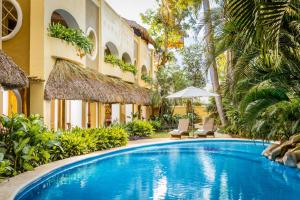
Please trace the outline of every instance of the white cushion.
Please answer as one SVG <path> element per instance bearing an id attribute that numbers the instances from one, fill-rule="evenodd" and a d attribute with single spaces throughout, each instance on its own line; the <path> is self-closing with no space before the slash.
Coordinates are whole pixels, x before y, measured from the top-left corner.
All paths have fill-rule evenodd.
<path id="1" fill-rule="evenodd" d="M 180 135 L 180 134 L 179 130 L 174 130 L 168 133 L 171 133 L 169 134 L 176 135 Z"/>

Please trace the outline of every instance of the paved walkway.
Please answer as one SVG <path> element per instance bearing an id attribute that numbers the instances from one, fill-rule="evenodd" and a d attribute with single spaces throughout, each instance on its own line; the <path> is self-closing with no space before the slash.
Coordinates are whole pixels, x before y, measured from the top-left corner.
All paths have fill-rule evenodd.
<path id="1" fill-rule="evenodd" d="M 179 139 L 171 138 L 157 138 L 153 139 L 146 139 L 131 141 L 128 142 L 128 146 L 130 146 L 138 144 L 143 144 L 152 143 L 161 142 L 174 141 L 178 141 L 176 140 L 180 141 Z M 215 138 L 233 138 L 230 135 L 226 134 L 215 133 Z M 189 137 L 182 137 L 181 141 L 182 140 L 192 140 L 195 138 Z M 209 140 L 212 137 L 208 137 Z M 204 137 L 203 139 L 205 139 Z"/>

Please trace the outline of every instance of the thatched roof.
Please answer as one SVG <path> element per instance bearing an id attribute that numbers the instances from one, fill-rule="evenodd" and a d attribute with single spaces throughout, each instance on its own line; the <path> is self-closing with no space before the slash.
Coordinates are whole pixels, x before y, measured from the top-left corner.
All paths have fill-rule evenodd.
<path id="1" fill-rule="evenodd" d="M 153 39 L 149 34 L 146 28 L 145 28 L 137 23 L 137 22 L 123 18 L 129 25 L 134 31 L 135 34 L 143 39 L 149 43 L 153 45 L 155 45 L 155 41 Z"/>
<path id="2" fill-rule="evenodd" d="M 52 71 L 46 84 L 45 90 L 45 94 L 44 98 L 47 100 L 56 99 L 75 100 L 79 100 L 92 101 L 104 103 L 133 103 L 142 105 L 146 105 L 150 104 L 150 95 L 147 89 L 142 88 L 136 85 L 127 83 L 121 80 L 112 78 L 99 73 L 91 69 L 84 68 L 76 64 L 69 61 L 58 59 Z"/>
<path id="3" fill-rule="evenodd" d="M 1 50 L 0 51 L 0 86 L 1 86 L 6 89 L 12 89 L 28 87 L 29 81 L 25 73 L 21 68 L 17 66 L 15 62 Z"/>

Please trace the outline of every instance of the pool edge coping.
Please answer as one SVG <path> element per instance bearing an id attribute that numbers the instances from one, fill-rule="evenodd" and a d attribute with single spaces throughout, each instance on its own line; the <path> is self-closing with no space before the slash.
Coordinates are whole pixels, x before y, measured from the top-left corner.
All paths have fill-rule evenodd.
<path id="1" fill-rule="evenodd" d="M 119 151 L 156 145 L 165 144 L 180 143 L 198 141 L 209 141 L 213 140 L 220 141 L 243 141 L 262 142 L 262 140 L 255 140 L 239 138 L 202 138 L 198 139 L 191 139 L 175 140 L 151 141 L 131 144 L 121 147 L 111 149 L 107 150 L 99 151 L 84 155 L 72 157 L 42 165 L 36 168 L 32 171 L 28 171 L 8 179 L 1 183 L 0 184 L 0 200 L 12 200 L 25 188 L 35 181 L 36 181 L 43 176 L 45 176 L 53 171 L 68 165 L 74 164 L 81 161 L 95 158 L 102 155 Z"/>

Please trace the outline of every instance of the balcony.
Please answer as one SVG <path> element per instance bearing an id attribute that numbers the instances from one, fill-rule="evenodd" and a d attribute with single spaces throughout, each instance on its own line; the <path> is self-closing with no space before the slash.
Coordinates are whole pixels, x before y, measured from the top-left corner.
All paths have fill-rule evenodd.
<path id="1" fill-rule="evenodd" d="M 150 89 L 151 87 L 151 85 L 143 80 L 141 79 L 140 78 L 139 85 L 139 86 L 145 88 Z"/>
<path id="2" fill-rule="evenodd" d="M 47 42 L 49 46 L 49 55 L 53 57 L 60 58 L 72 61 L 78 63 L 85 65 L 85 57 L 87 56 L 83 56 L 82 59 L 78 54 L 75 47 L 69 44 L 63 40 L 47 36 Z"/>
<path id="3" fill-rule="evenodd" d="M 113 65 L 109 63 L 105 63 L 105 61 L 103 64 L 102 73 L 106 75 L 116 77 L 121 79 L 127 82 L 134 83 L 135 81 L 135 76 L 134 74 L 130 72 L 123 71 L 118 67 L 120 66 Z"/>

